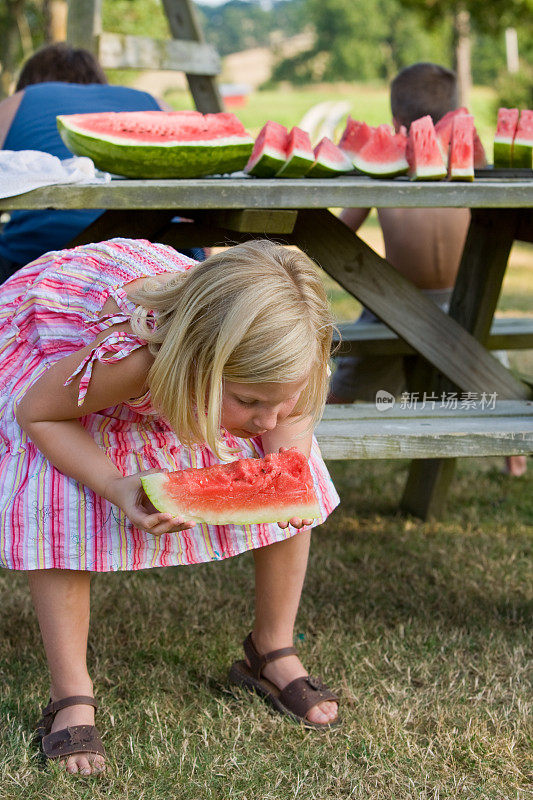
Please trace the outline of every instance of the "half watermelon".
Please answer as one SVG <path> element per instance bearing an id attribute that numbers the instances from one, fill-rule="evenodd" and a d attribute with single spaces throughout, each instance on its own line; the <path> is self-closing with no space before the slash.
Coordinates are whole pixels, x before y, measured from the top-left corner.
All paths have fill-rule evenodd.
<path id="1" fill-rule="evenodd" d="M 244 168 L 246 172 L 254 176 L 263 178 L 274 177 L 280 168 L 284 165 L 289 134 L 285 126 L 273 121 L 267 121 L 258 135 L 248 162 Z"/>
<path id="2" fill-rule="evenodd" d="M 498 110 L 497 123 L 497 128 L 494 139 L 494 167 L 507 168 L 512 166 L 513 160 L 512 152 L 513 150 L 513 142 L 519 118 L 519 109 L 508 109 L 503 107 Z"/>
<path id="3" fill-rule="evenodd" d="M 370 137 L 360 150 L 353 155 L 353 163 L 357 170 L 373 177 L 383 178 L 392 177 L 406 173 L 408 169 L 406 154 L 407 136 L 403 127 L 399 133 L 395 133 L 389 125 L 383 124 L 371 130 Z"/>
<path id="4" fill-rule="evenodd" d="M 349 157 L 326 136 L 314 147 L 314 163 L 306 176 L 310 178 L 315 178 L 332 177 L 336 175 L 352 171 L 353 167 L 352 163 Z"/>
<path id="5" fill-rule="evenodd" d="M 452 127 L 452 134 L 449 154 L 448 175 L 451 180 L 474 180 L 474 118 L 470 115 L 461 114 L 454 117 Z"/>
<path id="6" fill-rule="evenodd" d="M 244 167 L 253 147 L 253 140 L 235 115 L 228 113 L 202 114 L 195 111 L 166 112 L 162 111 L 143 111 L 139 112 L 115 112 L 62 115 L 57 117 L 58 128 L 65 145 L 76 155 L 90 157 L 98 168 L 131 178 L 187 178 L 237 171 Z"/>
<path id="7" fill-rule="evenodd" d="M 531 169 L 533 165 L 532 161 L 533 143 L 533 110 L 522 110 L 521 112 L 513 142 L 512 161 L 513 167 Z"/>
<path id="8" fill-rule="evenodd" d="M 285 157 L 285 162 L 276 174 L 276 177 L 291 178 L 302 177 L 308 173 L 314 162 L 314 155 L 309 136 L 307 132 L 295 126 L 291 130 L 288 139 Z"/>
<path id="9" fill-rule="evenodd" d="M 268 455 L 262 459 L 242 459 L 231 463 L 198 469 L 155 473 L 141 477 L 143 488 L 154 506 L 161 511 L 186 520 L 217 525 L 231 524 L 238 525 L 287 521 L 293 517 L 312 519 L 319 517 L 320 511 L 308 462 L 304 455 L 294 447 L 282 452 Z"/>
<path id="10" fill-rule="evenodd" d="M 412 122 L 410 126 L 408 153 L 410 177 L 414 180 L 438 180 L 446 176 L 446 168 L 432 120 L 430 114 Z"/>

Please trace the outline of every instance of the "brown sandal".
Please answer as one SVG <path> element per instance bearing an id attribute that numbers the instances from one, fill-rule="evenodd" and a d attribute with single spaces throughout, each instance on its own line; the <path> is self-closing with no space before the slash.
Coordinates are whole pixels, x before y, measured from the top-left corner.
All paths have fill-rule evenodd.
<path id="1" fill-rule="evenodd" d="M 266 664 L 288 655 L 298 654 L 294 647 L 283 648 L 261 655 L 257 652 L 250 633 L 243 643 L 245 654 L 250 662 L 250 666 L 243 660 L 234 662 L 229 672 L 229 681 L 234 684 L 254 690 L 268 701 L 275 709 L 302 724 L 307 728 L 324 729 L 331 729 L 339 726 L 342 722 L 338 716 L 332 723 L 315 723 L 306 718 L 307 712 L 318 703 L 324 701 L 333 701 L 338 702 L 339 698 L 327 687 L 321 681 L 309 676 L 297 678 L 281 690 L 261 674 Z"/>
<path id="2" fill-rule="evenodd" d="M 91 753 L 105 757 L 106 753 L 97 728 L 91 725 L 81 725 L 71 726 L 52 733 L 51 729 L 56 713 L 67 707 L 80 704 L 92 705 L 96 710 L 97 704 L 93 697 L 86 696 L 70 696 L 55 702 L 50 702 L 42 711 L 42 717 L 37 724 L 35 736 L 41 747 L 43 753 L 47 759 L 57 759 L 80 753 Z"/>

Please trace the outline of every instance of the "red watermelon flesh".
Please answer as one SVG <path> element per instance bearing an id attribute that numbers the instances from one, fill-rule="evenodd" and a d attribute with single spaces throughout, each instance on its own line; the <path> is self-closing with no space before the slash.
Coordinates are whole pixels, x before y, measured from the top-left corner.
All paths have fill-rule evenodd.
<path id="1" fill-rule="evenodd" d="M 497 124 L 497 128 L 494 139 L 494 167 L 512 167 L 512 159 L 513 142 L 519 119 L 519 109 L 508 109 L 503 107 L 498 110 Z"/>
<path id="2" fill-rule="evenodd" d="M 381 125 L 371 131 L 371 135 L 366 143 L 358 152 L 353 155 L 353 163 L 357 170 L 373 177 L 392 177 L 406 173 L 408 169 L 408 163 L 406 157 L 407 136 L 404 127 L 396 134 L 389 125 Z"/>
<path id="3" fill-rule="evenodd" d="M 449 155 L 448 174 L 451 180 L 474 180 L 474 118 L 470 115 L 461 114 L 454 117 L 452 127 L 452 134 Z"/>
<path id="4" fill-rule="evenodd" d="M 512 159 L 513 167 L 532 169 L 533 135 L 533 111 L 525 109 L 521 111 L 513 143 Z"/>
<path id="5" fill-rule="evenodd" d="M 306 176 L 315 178 L 328 177 L 352 171 L 353 167 L 352 163 L 349 157 L 326 136 L 314 147 L 314 164 Z"/>
<path id="6" fill-rule="evenodd" d="M 470 111 L 465 107 L 461 107 L 446 113 L 435 125 L 435 129 L 445 163 L 446 165 L 448 160 L 452 129 L 453 119 L 459 115 L 468 115 Z M 487 164 L 487 160 L 484 147 L 474 126 L 474 168 L 484 168 Z"/>
<path id="7" fill-rule="evenodd" d="M 154 473 L 141 477 L 143 488 L 157 510 L 188 520 L 218 525 L 231 524 L 238 525 L 286 521 L 292 518 L 313 519 L 321 515 L 308 462 L 304 455 L 294 447 L 282 452 L 268 455 L 262 459 L 242 459 L 231 463 L 198 469 L 186 469 L 181 471 Z"/>
<path id="8" fill-rule="evenodd" d="M 289 134 L 285 126 L 273 121 L 268 121 L 263 127 L 258 135 L 249 160 L 245 167 L 245 172 L 258 177 L 273 177 L 285 162 L 285 157 Z"/>
<path id="9" fill-rule="evenodd" d="M 437 180 L 446 176 L 446 169 L 431 116 L 428 115 L 412 122 L 409 131 L 409 144 L 408 153 L 410 177 L 414 180 Z"/>
<path id="10" fill-rule="evenodd" d="M 360 151 L 370 138 L 372 132 L 376 128 L 372 128 L 364 122 L 354 120 L 350 117 L 348 117 L 345 129 L 337 146 L 351 158 Z"/>
<path id="11" fill-rule="evenodd" d="M 289 178 L 302 177 L 308 173 L 314 162 L 314 155 L 309 136 L 307 132 L 295 126 L 290 132 L 287 144 L 285 162 L 276 174 L 276 177 L 282 177 Z"/>

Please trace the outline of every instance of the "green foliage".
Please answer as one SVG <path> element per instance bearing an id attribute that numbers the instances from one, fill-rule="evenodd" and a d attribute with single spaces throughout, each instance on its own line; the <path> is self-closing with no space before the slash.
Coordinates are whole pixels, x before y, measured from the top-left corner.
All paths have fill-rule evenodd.
<path id="1" fill-rule="evenodd" d="M 171 38 L 167 20 L 161 0 L 104 0 L 102 12 L 102 22 L 103 30 L 128 35 L 143 35 L 158 39 L 166 39 Z"/>
<path id="2" fill-rule="evenodd" d="M 427 24 L 432 25 L 443 18 L 451 16 L 462 10 L 468 11 L 472 20 L 477 26 L 479 30 L 497 32 L 510 25 L 517 25 L 522 22 L 531 29 L 531 21 L 533 10 L 533 0 L 399 0 L 404 7 L 413 9 L 421 13 Z"/>
<path id="3" fill-rule="evenodd" d="M 533 69 L 529 64 L 522 63 L 519 73 L 510 73 L 506 70 L 501 72 L 496 82 L 496 91 L 497 95 L 494 107 L 496 111 L 501 106 L 509 108 L 529 109 L 533 108 Z"/>

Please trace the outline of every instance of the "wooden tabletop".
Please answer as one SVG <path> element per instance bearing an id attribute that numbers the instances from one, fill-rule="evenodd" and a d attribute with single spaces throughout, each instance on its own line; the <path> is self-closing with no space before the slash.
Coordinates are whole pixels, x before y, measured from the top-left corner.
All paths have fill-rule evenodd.
<path id="1" fill-rule="evenodd" d="M 533 206 L 533 178 L 506 179 L 478 178 L 472 182 L 413 182 L 406 178 L 383 180 L 354 176 L 344 176 L 331 179 L 258 179 L 247 177 L 211 177 L 199 179 L 146 180 L 114 179 L 109 184 L 47 186 L 13 197 L 0 199 L 0 210 L 56 208 L 61 209 L 97 208 L 116 209 L 204 209 L 269 208 L 290 209 L 348 207 L 441 207 L 506 208 L 529 208 Z"/>

